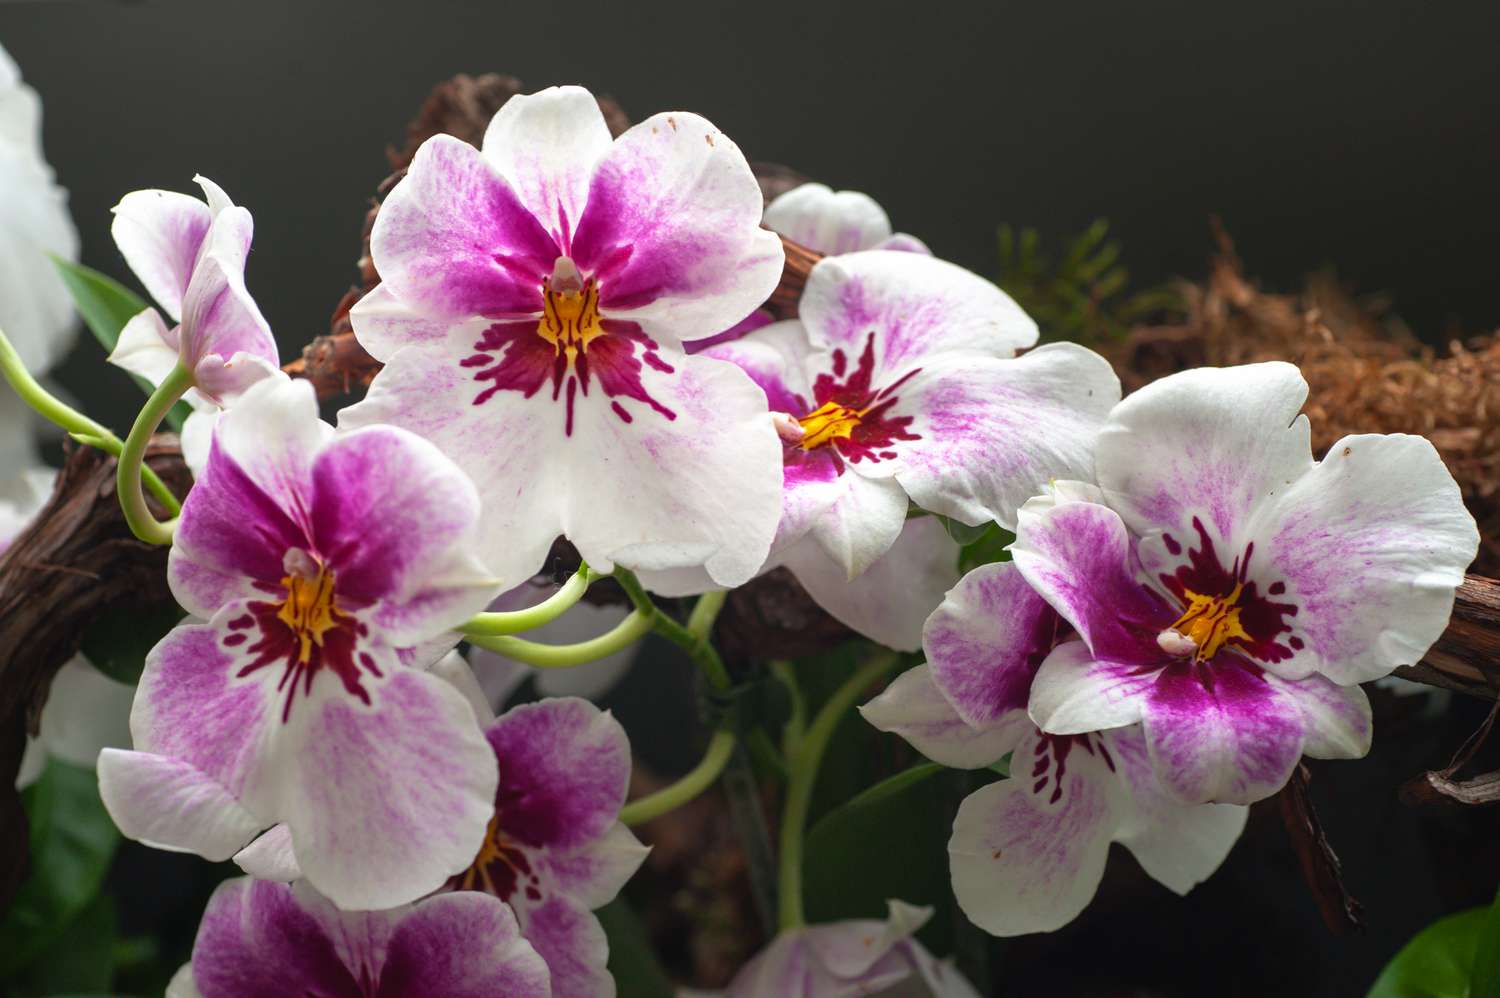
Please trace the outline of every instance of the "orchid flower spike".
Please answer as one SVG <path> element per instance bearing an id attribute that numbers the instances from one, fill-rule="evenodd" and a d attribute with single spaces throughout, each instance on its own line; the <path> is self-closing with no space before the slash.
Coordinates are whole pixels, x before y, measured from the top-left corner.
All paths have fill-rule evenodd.
<path id="1" fill-rule="evenodd" d="M 370 240 L 382 284 L 353 307 L 350 320 L 362 345 L 385 365 L 362 402 L 342 412 L 342 427 L 398 424 L 431 439 L 475 479 L 484 502 L 481 554 L 499 575 L 518 580 L 536 573 L 560 533 L 598 570 L 703 567 L 718 585 L 740 585 L 762 565 L 774 533 L 779 505 L 780 445 L 758 388 L 734 365 L 684 354 L 682 341 L 712 335 L 751 313 L 776 287 L 784 261 L 780 240 L 759 226 L 762 196 L 739 148 L 707 121 L 687 112 L 657 114 L 613 141 L 592 95 L 576 86 L 510 98 L 493 119 L 479 149 L 445 134 L 428 139 L 381 207 Z"/>
<path id="2" fill-rule="evenodd" d="M 437 888 L 473 861 L 493 812 L 497 766 L 467 697 L 425 667 L 457 640 L 452 629 L 484 607 L 501 587 L 473 557 L 479 502 L 471 482 L 429 443 L 394 427 L 374 427 L 338 436 L 320 420 L 310 384 L 270 378 L 252 387 L 219 424 L 205 470 L 186 500 L 167 570 L 173 594 L 196 621 L 180 624 L 149 653 L 130 719 L 135 751 L 106 751 L 100 758 L 100 790 L 117 825 L 132 838 L 222 861 L 243 849 L 262 828 L 287 824 L 296 862 L 314 887 L 342 908 L 376 908 L 405 903 Z"/>

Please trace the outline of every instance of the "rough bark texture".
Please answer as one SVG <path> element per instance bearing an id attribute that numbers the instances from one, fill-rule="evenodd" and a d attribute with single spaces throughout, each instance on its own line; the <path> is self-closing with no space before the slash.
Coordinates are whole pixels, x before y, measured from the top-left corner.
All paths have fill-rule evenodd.
<path id="1" fill-rule="evenodd" d="M 1336 935 L 1363 929 L 1362 906 L 1348 891 L 1344 883 L 1340 862 L 1324 832 L 1309 795 L 1310 773 L 1305 764 L 1299 764 L 1288 783 L 1277 796 L 1285 826 L 1299 860 L 1304 879 L 1329 930 Z"/>
<path id="2" fill-rule="evenodd" d="M 28 867 L 28 827 L 14 784 L 27 734 L 35 734 L 55 671 L 78 651 L 83 629 L 105 609 L 154 610 L 176 606 L 166 583 L 167 549 L 136 541 L 125 523 L 115 493 L 115 460 L 107 454 L 86 447 L 70 453 L 48 502 L 28 528 L 0 556 L 0 911 L 7 909 Z M 148 465 L 179 495 L 185 495 L 191 480 L 174 437 L 162 435 L 147 452 Z M 152 504 L 155 515 L 166 515 Z"/>

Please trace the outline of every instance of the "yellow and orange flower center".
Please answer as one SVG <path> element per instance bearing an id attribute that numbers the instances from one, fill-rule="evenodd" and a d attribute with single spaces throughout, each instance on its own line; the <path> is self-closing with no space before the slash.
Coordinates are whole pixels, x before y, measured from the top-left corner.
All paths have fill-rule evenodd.
<path id="1" fill-rule="evenodd" d="M 1204 662 L 1213 658 L 1228 641 L 1239 639 L 1248 641 L 1252 638 L 1243 627 L 1240 619 L 1241 607 L 1237 605 L 1244 588 L 1243 583 L 1238 583 L 1228 595 L 1220 597 L 1204 596 L 1188 590 L 1185 594 L 1189 601 L 1187 609 L 1169 628 L 1191 643 L 1194 661 Z M 1189 649 L 1184 645 L 1180 649 L 1185 655 Z"/>
<path id="2" fill-rule="evenodd" d="M 289 594 L 281 604 L 276 616 L 298 637 L 300 644 L 298 661 L 303 664 L 310 662 L 313 646 L 323 647 L 325 633 L 338 626 L 339 613 L 334 600 L 334 574 L 325 567 L 318 566 L 315 573 L 291 573 L 280 580 Z"/>
<path id="3" fill-rule="evenodd" d="M 800 442 L 803 450 L 811 450 L 828 444 L 839 438 L 848 439 L 859 425 L 864 413 L 830 400 L 797 421 L 804 432 Z"/>
<path id="4" fill-rule="evenodd" d="M 576 270 L 557 274 L 543 282 L 544 313 L 538 324 L 537 334 L 552 344 L 557 355 L 565 354 L 570 366 L 580 352 L 586 352 L 589 343 L 604 334 L 598 307 L 598 289 L 592 279 L 579 282 Z"/>
<path id="5" fill-rule="evenodd" d="M 534 882 L 531 865 L 523 851 L 505 835 L 500 826 L 500 815 L 498 810 L 490 820 L 479 852 L 469 867 L 449 881 L 456 889 L 484 891 L 507 900 L 528 880 Z"/>

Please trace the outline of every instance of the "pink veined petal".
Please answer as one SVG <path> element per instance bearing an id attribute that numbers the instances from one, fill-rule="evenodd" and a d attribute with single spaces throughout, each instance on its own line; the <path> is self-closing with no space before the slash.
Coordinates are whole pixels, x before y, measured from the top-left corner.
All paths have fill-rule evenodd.
<path id="1" fill-rule="evenodd" d="M 884 473 L 892 473 L 917 505 L 972 525 L 994 521 L 1013 530 L 1018 508 L 1053 479 L 1088 478 L 1092 472 L 1094 443 L 1103 420 L 1120 397 L 1120 385 L 1107 360 L 1070 342 L 1044 345 L 1019 358 L 1005 360 L 959 354 L 923 359 L 921 369 L 899 389 L 891 414 L 916 417 L 905 430 L 917 439 L 895 441 L 890 448 L 896 457 L 877 466 Z"/>
<path id="2" fill-rule="evenodd" d="M 548 998 L 559 993 L 549 985 L 549 968 L 542 958 L 521 934 L 515 917 L 505 904 L 494 898 L 474 891 L 438 895 L 421 901 L 391 930 L 376 998 L 404 998 L 415 995 L 441 995 L 445 998 Z"/>
<path id="3" fill-rule="evenodd" d="M 553 895 L 536 904 L 520 899 L 516 911 L 523 936 L 547 964 L 553 998 L 612 998 L 616 993 L 615 980 L 607 968 L 609 944 L 598 918 L 584 906 L 569 897 Z"/>
<path id="4" fill-rule="evenodd" d="M 1248 531 L 1255 541 L 1249 576 L 1267 586 L 1280 582 L 1286 590 L 1276 600 L 1297 607 L 1287 622 L 1294 640 L 1282 639 L 1291 656 L 1265 666 L 1291 679 L 1318 672 L 1341 684 L 1369 681 L 1420 660 L 1448 624 L 1455 591 L 1478 550 L 1479 534 L 1456 484 L 1432 444 L 1418 436 L 1370 434 L 1344 437 L 1310 471 L 1263 501 Z"/>
<path id="5" fill-rule="evenodd" d="M 903 490 L 893 480 L 871 478 L 847 471 L 827 488 L 836 491 L 836 497 L 812 522 L 804 541 L 812 541 L 844 571 L 847 580 L 854 580 L 870 568 L 893 548 L 906 525 L 909 502 Z M 808 506 L 823 498 L 814 494 L 812 480 L 803 480 L 799 487 L 799 500 Z M 778 540 L 790 544 L 790 537 L 784 533 Z"/>
<path id="6" fill-rule="evenodd" d="M 688 354 L 700 353 L 710 348 L 735 341 L 752 332 L 774 323 L 776 318 L 768 311 L 762 308 L 758 308 L 747 316 L 720 333 L 706 338 L 693 340 L 684 344 L 684 348 Z"/>
<path id="7" fill-rule="evenodd" d="M 113 209 L 112 236 L 127 264 L 151 296 L 175 322 L 182 316 L 183 299 L 202 245 L 213 221 L 214 213 L 204 201 L 190 195 L 164 190 L 141 190 L 126 194 Z"/>
<path id="8" fill-rule="evenodd" d="M 1143 668 L 1135 663 L 1100 659 L 1091 652 L 1085 642 L 1072 640 L 1058 646 L 1043 661 L 1032 682 L 1028 710 L 1036 725 L 1048 733 L 1063 735 L 1080 734 L 1138 723 L 1162 667 Z"/>
<path id="9" fill-rule="evenodd" d="M 1055 930 L 1071 922 L 1090 902 L 1102 877 L 1110 843 L 1121 818 L 1122 796 L 1113 767 L 1100 753 L 1074 744 L 1063 758 L 1063 771 L 1058 773 L 1058 748 L 1034 733 L 1022 739 L 1011 760 L 1012 778 L 987 785 L 966 798 L 959 808 L 949 845 L 951 881 L 960 906 L 971 921 L 993 935 L 1010 936 Z"/>
<path id="10" fill-rule="evenodd" d="M 406 346 L 431 346 L 441 348 L 451 339 L 458 339 L 466 347 L 480 338 L 491 321 L 484 319 L 457 320 L 445 317 L 430 317 L 407 306 L 394 295 L 387 284 L 381 283 L 352 306 L 349 314 L 352 327 L 360 344 L 377 360 L 387 364 L 396 351 Z"/>
<path id="11" fill-rule="evenodd" d="M 324 919 L 305 910 L 292 886 L 241 878 L 221 883 L 210 899 L 200 923 L 193 950 L 192 975 L 196 986 L 205 996 L 293 994 L 317 993 L 354 996 L 362 993 L 359 979 L 345 963 Z"/>
<path id="12" fill-rule="evenodd" d="M 544 882 L 559 894 L 569 897 L 588 910 L 595 910 L 611 902 L 643 863 L 650 849 L 639 841 L 631 830 L 622 823 L 616 822 L 602 837 L 571 850 L 545 853 L 540 856 Z"/>
<path id="13" fill-rule="evenodd" d="M 369 707 L 348 695 L 332 676 L 318 676 L 310 692 L 294 704 L 288 722 L 277 738 L 277 754 L 287 762 L 276 774 L 275 816 L 290 827 L 296 859 L 310 883 L 344 909 L 372 909 L 401 904 L 435 890 L 450 877 L 468 867 L 480 849 L 493 808 L 497 776 L 494 757 L 476 724 L 468 701 L 443 679 L 387 661 L 377 663 L 386 678 L 372 687 Z"/>
<path id="14" fill-rule="evenodd" d="M 953 587 L 924 623 L 922 643 L 936 687 L 965 722 L 981 728 L 1012 714 L 1024 715 L 1035 672 L 1054 642 L 1060 621 L 1055 612 L 1028 584 L 1012 563 L 984 565 L 968 573 Z"/>
<path id="15" fill-rule="evenodd" d="M 1180 614 L 1142 584 L 1130 537 L 1119 515 L 1107 506 L 1053 494 L 1030 501 L 1018 512 L 1017 540 L 1012 546 L 1013 562 L 1031 587 L 1078 631 L 1098 658 L 1121 664 L 1156 665 L 1167 660 L 1156 644 L 1156 635 Z"/>
<path id="16" fill-rule="evenodd" d="M 419 147 L 406 176 L 384 200 L 371 234 L 371 253 L 384 282 L 402 304 L 428 319 L 460 320 L 478 316 L 540 315 L 542 279 L 550 274 L 561 249 L 498 171 L 473 146 L 449 135 L 436 135 Z"/>
<path id="17" fill-rule="evenodd" d="M 1249 811 L 1244 806 L 1225 804 L 1184 805 L 1163 788 L 1154 773 L 1143 734 L 1138 726 L 1110 731 L 1105 738 L 1130 801 L 1114 838 L 1127 847 L 1150 876 L 1180 895 L 1208 878 L 1221 865 L 1243 830 Z"/>
<path id="18" fill-rule="evenodd" d="M 933 255 L 927 244 L 917 237 L 911 234 L 898 232 L 876 244 L 872 249 L 917 253 L 925 255 Z"/>
<path id="19" fill-rule="evenodd" d="M 954 768 L 974 769 L 992 765 L 1015 748 L 1018 739 L 1033 728 L 1024 712 L 1013 712 L 985 727 L 970 726 L 960 717 L 934 684 L 929 666 L 922 665 L 901 674 L 878 696 L 860 708 L 861 715 L 877 729 L 899 735 L 929 759 Z"/>
<path id="20" fill-rule="evenodd" d="M 367 607 L 365 617 L 393 644 L 403 648 L 453 628 L 486 607 L 500 587 L 474 554 L 481 501 L 470 479 L 431 443 L 399 427 L 375 426 L 342 434 L 328 443 L 313 460 L 310 516 L 314 546 L 332 568 L 340 596 Z"/>
<path id="21" fill-rule="evenodd" d="M 798 310 L 815 347 L 842 351 L 851 364 L 873 342 L 875 370 L 887 376 L 900 376 L 933 355 L 956 350 L 975 351 L 993 357 L 1011 357 L 1017 349 L 1035 344 L 1038 334 L 1036 324 L 997 286 L 953 264 L 912 253 L 873 250 L 821 260 L 812 270 Z"/>
<path id="22" fill-rule="evenodd" d="M 891 649 L 916 652 L 921 647 L 923 622 L 957 579 L 958 548 L 935 519 L 927 517 L 907 521 L 895 543 L 858 576 L 850 580 L 843 565 L 829 556 L 812 537 L 793 543 L 772 560 L 790 569 L 818 606 L 855 631 Z"/>
<path id="23" fill-rule="evenodd" d="M 192 614 L 207 618 L 233 599 L 266 597 L 267 592 L 254 583 L 278 587 L 285 574 L 283 559 L 286 549 L 308 545 L 311 471 L 314 458 L 333 430 L 317 418 L 316 400 L 310 383 L 269 377 L 255 385 L 219 423 L 206 467 L 187 498 L 169 559 L 168 576 L 175 598 Z"/>
<path id="24" fill-rule="evenodd" d="M 891 237 L 892 227 L 887 214 L 875 200 L 860 191 L 835 191 L 820 183 L 807 183 L 779 195 L 765 209 L 764 224 L 774 231 L 824 255 L 845 254 L 873 248 Z"/>
<path id="25" fill-rule="evenodd" d="M 1294 365 L 1271 362 L 1224 369 L 1201 368 L 1165 377 L 1132 394 L 1111 413 L 1097 442 L 1096 473 L 1108 501 L 1134 533 L 1144 536 L 1166 529 L 1191 538 L 1193 516 L 1198 516 L 1227 550 L 1242 550 L 1248 518 L 1259 502 L 1305 475 L 1312 468 L 1308 420 L 1298 415 L 1307 393 L 1307 385 Z"/>
<path id="26" fill-rule="evenodd" d="M 152 383 L 159 385 L 176 366 L 179 360 L 175 329 L 169 330 L 155 309 L 147 308 L 130 319 L 122 329 L 115 347 L 108 357 L 109 362 Z"/>
<path id="27" fill-rule="evenodd" d="M 197 375 L 211 356 L 218 355 L 220 363 L 238 353 L 254 354 L 274 366 L 279 363 L 276 344 L 268 326 L 244 283 L 244 269 L 254 228 L 249 213 L 244 208 L 230 208 L 221 213 L 212 225 L 203 257 L 196 264 L 183 298 L 179 351 L 182 364 Z M 203 384 L 204 378 L 197 378 L 199 389 L 214 397 L 219 386 Z"/>
<path id="28" fill-rule="evenodd" d="M 1154 771 L 1164 788 L 1184 803 L 1199 804 L 1209 802 L 1248 804 L 1272 795 L 1284 786 L 1301 756 L 1307 722 L 1298 704 L 1248 663 L 1239 664 L 1221 654 L 1209 667 L 1197 667 L 1186 661 L 1163 670 L 1143 702 L 1141 717 Z"/>
<path id="29" fill-rule="evenodd" d="M 614 826 L 627 793 L 630 768 L 629 742 L 614 716 L 579 698 L 558 698 L 511 708 L 488 729 L 487 738 L 500 767 L 500 805 L 505 835 L 529 847 L 564 850 L 579 847 L 603 837 Z"/>
<path id="30" fill-rule="evenodd" d="M 574 230 L 582 218 L 595 165 L 608 151 L 613 140 L 593 95 L 580 86 L 562 86 L 510 98 L 489 123 L 481 147 L 484 156 L 508 182 L 518 198 L 550 234 L 564 255 L 568 252 Z"/>
<path id="31" fill-rule="evenodd" d="M 101 753 L 97 763 L 101 797 L 115 824 L 125 836 L 161 849 L 194 853 L 212 861 L 221 861 L 235 854 L 266 824 L 248 811 L 222 786 L 189 763 L 147 753 L 108 748 Z"/>
<path id="32" fill-rule="evenodd" d="M 573 239 L 573 256 L 583 274 L 599 280 L 601 310 L 607 315 L 652 324 L 653 329 L 678 341 L 717 335 L 762 305 L 779 281 L 785 256 L 777 235 L 760 227 L 762 200 L 759 186 L 738 147 L 705 119 L 687 112 L 660 113 L 635 126 L 615 141 L 597 165 L 590 184 L 586 208 Z"/>
<path id="33" fill-rule="evenodd" d="M 1361 758 L 1368 753 L 1372 742 L 1373 724 L 1369 700 L 1361 686 L 1340 686 L 1320 675 L 1313 675 L 1301 680 L 1286 680 L 1267 672 L 1265 680 L 1300 708 L 1303 718 L 1304 741 L 1302 748 L 1303 754 L 1315 758 Z"/>

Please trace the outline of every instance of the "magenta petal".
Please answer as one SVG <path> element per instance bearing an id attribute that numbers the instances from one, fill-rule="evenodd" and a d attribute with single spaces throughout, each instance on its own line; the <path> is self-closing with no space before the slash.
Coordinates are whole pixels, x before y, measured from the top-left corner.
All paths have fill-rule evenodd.
<path id="1" fill-rule="evenodd" d="M 550 973 L 553 998 L 596 998 L 613 993 L 614 982 L 607 968 L 609 946 L 603 929 L 595 915 L 573 900 L 563 897 L 552 897 L 535 906 L 517 909 L 524 936 L 544 960 Z"/>
<path id="2" fill-rule="evenodd" d="M 1164 670 L 1144 701 L 1142 719 L 1153 766 L 1162 785 L 1186 803 L 1220 802 L 1246 804 L 1268 797 L 1283 787 L 1302 754 L 1305 721 L 1298 705 L 1269 683 L 1258 668 L 1222 654 L 1206 667 L 1183 661 Z"/>
<path id="3" fill-rule="evenodd" d="M 497 802 L 506 833 L 528 846 L 571 849 L 603 836 L 613 827 L 626 796 L 630 772 L 629 741 L 616 719 L 581 698 L 557 698 L 513 708 L 495 722 L 487 733 L 501 770 Z"/>
<path id="4" fill-rule="evenodd" d="M 407 174 L 384 201 L 371 234 L 371 254 L 384 282 L 404 305 L 423 315 L 460 319 L 478 315 L 495 316 L 540 313 L 542 279 L 551 273 L 560 249 L 493 166 L 471 145 L 448 135 L 436 135 L 419 147 Z"/>
<path id="5" fill-rule="evenodd" d="M 450 998 L 547 998 L 558 993 L 549 988 L 549 969 L 542 959 L 520 934 L 514 915 L 503 903 L 487 895 L 467 892 L 435 896 L 416 904 L 391 932 L 375 998 L 408 998 L 422 994 Z"/>
<path id="6" fill-rule="evenodd" d="M 931 667 L 934 682 L 962 719 L 976 728 L 991 724 L 1009 712 L 1025 710 L 1033 677 L 1053 644 L 1060 622 L 1055 612 L 1029 585 L 1013 564 L 1001 563 L 979 567 L 962 578 L 928 619 L 923 629 L 923 648 Z"/>
<path id="7" fill-rule="evenodd" d="M 201 922 L 193 952 L 193 979 L 204 997 L 247 998 L 275 995 L 324 995 L 334 998 L 360 998 L 367 993 L 340 956 L 339 947 L 321 920 L 303 908 L 291 886 L 242 878 L 221 883 L 210 899 Z"/>

